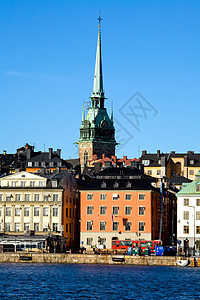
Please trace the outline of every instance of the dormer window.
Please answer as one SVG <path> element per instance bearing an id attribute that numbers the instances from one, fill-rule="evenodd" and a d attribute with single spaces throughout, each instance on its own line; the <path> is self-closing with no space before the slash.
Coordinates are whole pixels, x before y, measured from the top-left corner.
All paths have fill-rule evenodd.
<path id="1" fill-rule="evenodd" d="M 105 181 L 101 183 L 101 188 L 106 188 L 106 182 Z"/>
<path id="2" fill-rule="evenodd" d="M 53 180 L 55 181 L 52 181 L 52 187 L 57 187 L 57 181 Z"/>
<path id="3" fill-rule="evenodd" d="M 32 162 L 28 162 L 28 167 L 32 167 Z"/>
<path id="4" fill-rule="evenodd" d="M 149 160 L 143 160 L 142 162 L 144 166 L 148 166 L 150 162 Z"/>
<path id="5" fill-rule="evenodd" d="M 41 166 L 44 167 L 45 167 L 45 162 L 41 162 Z"/>
<path id="6" fill-rule="evenodd" d="M 49 165 L 50 167 L 54 167 L 54 162 L 50 162 Z"/>
<path id="7" fill-rule="evenodd" d="M 119 183 L 117 182 L 116 181 L 113 187 L 116 188 L 120 187 L 119 186 Z"/>
<path id="8" fill-rule="evenodd" d="M 194 164 L 194 160 L 190 160 L 190 164 L 193 165 Z"/>
<path id="9" fill-rule="evenodd" d="M 39 162 L 35 162 L 34 165 L 35 167 L 39 167 Z"/>
<path id="10" fill-rule="evenodd" d="M 58 162 L 57 165 L 59 167 L 63 166 L 62 165 L 62 162 Z"/>

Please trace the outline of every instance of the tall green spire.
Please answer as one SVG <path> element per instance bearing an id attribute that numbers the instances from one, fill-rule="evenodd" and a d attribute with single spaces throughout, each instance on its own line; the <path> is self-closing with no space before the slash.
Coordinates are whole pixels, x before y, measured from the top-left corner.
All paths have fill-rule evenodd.
<path id="1" fill-rule="evenodd" d="M 94 80 L 92 96 L 91 95 L 92 105 L 94 107 L 98 107 L 96 106 L 100 105 L 100 108 L 104 108 L 104 102 L 105 96 L 104 98 L 103 83 L 102 65 L 101 48 L 101 24 L 100 24 L 102 19 L 101 18 L 101 14 L 99 14 L 99 19 L 98 17 L 99 23 L 98 39 L 97 43 L 96 60 L 95 69 Z"/>

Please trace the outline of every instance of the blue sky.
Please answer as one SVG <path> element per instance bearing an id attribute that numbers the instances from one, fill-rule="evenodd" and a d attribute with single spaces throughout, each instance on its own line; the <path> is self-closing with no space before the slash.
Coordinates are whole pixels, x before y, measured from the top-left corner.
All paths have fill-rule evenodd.
<path id="1" fill-rule="evenodd" d="M 200 1 L 153 1 L 111 1 L 23 0 L 0 0 L 0 84 L 1 114 L 0 153 L 5 149 L 10 153 L 14 153 L 17 147 L 21 147 L 27 142 L 35 146 L 38 151 L 50 148 L 62 148 L 62 157 L 67 158 L 77 157 L 77 149 L 74 144 L 79 137 L 83 101 L 88 101 L 92 91 L 98 26 L 98 11 L 102 12 L 102 47 L 104 86 L 108 111 L 113 101 L 117 140 L 120 144 L 117 150 L 117 156 L 137 157 L 143 148 L 152 153 L 159 149 L 164 152 L 174 150 L 180 152 L 191 150 L 200 152 L 199 124 L 200 98 Z M 143 111 L 139 107 L 142 103 Z"/>

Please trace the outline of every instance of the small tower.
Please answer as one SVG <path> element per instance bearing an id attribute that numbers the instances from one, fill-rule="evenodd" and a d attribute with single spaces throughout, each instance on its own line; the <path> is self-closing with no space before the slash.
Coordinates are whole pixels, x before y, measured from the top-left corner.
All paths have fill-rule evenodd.
<path id="1" fill-rule="evenodd" d="M 117 144 L 115 138 L 115 129 L 113 125 L 113 119 L 112 114 L 110 119 L 104 106 L 105 99 L 103 87 L 102 63 L 101 50 L 101 17 L 99 14 L 99 25 L 97 46 L 96 59 L 95 69 L 93 90 L 91 98 L 91 104 L 85 117 L 84 107 L 83 110 L 82 124 L 80 128 L 80 137 L 78 142 L 79 148 L 79 155 L 81 170 L 83 170 L 85 165 L 87 165 L 87 161 L 92 159 L 95 154 L 97 158 L 101 158 L 103 153 L 106 156 L 110 157 L 115 154 L 115 148 Z"/>

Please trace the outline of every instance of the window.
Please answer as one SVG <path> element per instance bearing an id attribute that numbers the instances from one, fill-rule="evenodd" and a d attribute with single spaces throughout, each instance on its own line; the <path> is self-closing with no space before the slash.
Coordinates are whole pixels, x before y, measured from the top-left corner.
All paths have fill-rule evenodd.
<path id="1" fill-rule="evenodd" d="M 189 220 L 189 211 L 184 211 L 183 216 L 184 221 L 185 220 Z"/>
<path id="2" fill-rule="evenodd" d="M 30 187 L 35 187 L 35 181 L 30 181 Z"/>
<path id="3" fill-rule="evenodd" d="M 21 199 L 21 195 L 19 194 L 15 194 L 15 201 L 20 201 Z"/>
<path id="4" fill-rule="evenodd" d="M 100 215 L 106 215 L 106 206 L 100 206 Z"/>
<path id="5" fill-rule="evenodd" d="M 66 217 L 68 217 L 68 208 L 66 208 Z"/>
<path id="6" fill-rule="evenodd" d="M 24 216 L 27 217 L 29 216 L 29 209 L 30 208 L 26 207 L 24 209 Z"/>
<path id="7" fill-rule="evenodd" d="M 68 234 L 68 222 L 66 225 L 66 231 Z"/>
<path id="8" fill-rule="evenodd" d="M 34 207 L 34 216 L 39 216 L 39 207 Z"/>
<path id="9" fill-rule="evenodd" d="M 40 199 L 40 195 L 38 194 L 34 194 L 34 201 L 39 201 Z"/>
<path id="10" fill-rule="evenodd" d="M 194 175 L 194 170 L 189 170 L 189 175 Z"/>
<path id="11" fill-rule="evenodd" d="M 26 185 L 26 181 L 21 181 L 21 187 L 25 187 Z"/>
<path id="12" fill-rule="evenodd" d="M 11 216 L 11 207 L 6 207 L 6 216 Z"/>
<path id="13" fill-rule="evenodd" d="M 69 218 L 71 218 L 71 207 L 69 210 Z"/>
<path id="14" fill-rule="evenodd" d="M 44 195 L 44 201 L 48 201 L 49 198 L 48 195 Z"/>
<path id="15" fill-rule="evenodd" d="M 45 165 L 45 162 L 41 162 L 41 166 L 44 167 L 45 167 L 46 163 Z"/>
<path id="16" fill-rule="evenodd" d="M 105 231 L 106 229 L 106 222 L 104 221 L 100 221 L 100 231 Z"/>
<path id="17" fill-rule="evenodd" d="M 128 220 L 125 224 L 125 231 L 130 231 L 131 229 L 131 222 L 128 222 Z"/>
<path id="18" fill-rule="evenodd" d="M 200 206 L 200 199 L 196 199 L 196 206 Z"/>
<path id="19" fill-rule="evenodd" d="M 39 181 L 39 187 L 44 187 L 44 181 Z"/>
<path id="20" fill-rule="evenodd" d="M 37 232 L 39 231 L 39 223 L 34 223 L 34 231 Z"/>
<path id="21" fill-rule="evenodd" d="M 114 206 L 113 209 L 113 215 L 118 215 L 119 209 L 119 207 L 118 206 Z"/>
<path id="22" fill-rule="evenodd" d="M 139 231 L 145 231 L 145 222 L 139 222 Z"/>
<path id="23" fill-rule="evenodd" d="M 149 160 L 143 160 L 142 163 L 143 165 L 148 166 L 149 164 Z"/>
<path id="24" fill-rule="evenodd" d="M 200 234 L 200 226 L 196 226 L 196 234 Z"/>
<path id="25" fill-rule="evenodd" d="M 118 222 L 113 222 L 113 231 L 118 231 Z"/>
<path id="26" fill-rule="evenodd" d="M 20 208 L 15 208 L 15 216 L 20 216 Z"/>
<path id="27" fill-rule="evenodd" d="M 93 229 L 93 221 L 87 221 L 87 230 L 90 231 Z"/>
<path id="28" fill-rule="evenodd" d="M 49 165 L 50 167 L 54 167 L 54 162 L 50 162 Z"/>
<path id="29" fill-rule="evenodd" d="M 25 194 L 25 201 L 29 201 L 30 199 L 30 195 L 29 194 Z"/>
<path id="30" fill-rule="evenodd" d="M 87 213 L 88 215 L 92 215 L 93 213 L 93 206 L 87 206 Z"/>
<path id="31" fill-rule="evenodd" d="M 0 216 L 2 216 L 2 209 L 0 207 Z"/>
<path id="32" fill-rule="evenodd" d="M 196 214 L 196 220 L 200 220 L 200 211 L 197 211 Z"/>
<path id="33" fill-rule="evenodd" d="M 53 223 L 53 232 L 58 232 L 58 223 Z"/>
<path id="34" fill-rule="evenodd" d="M 28 163 L 28 167 L 32 167 L 32 162 L 29 161 Z"/>
<path id="35" fill-rule="evenodd" d="M 34 162 L 34 166 L 37 167 L 39 167 L 39 162 Z"/>
<path id="36" fill-rule="evenodd" d="M 52 187 L 57 187 L 57 181 L 53 180 L 55 181 L 52 181 Z"/>
<path id="37" fill-rule="evenodd" d="M 89 237 L 91 238 L 87 238 L 87 245 L 92 245 L 93 238 Z"/>
<path id="38" fill-rule="evenodd" d="M 12 195 L 10 196 L 6 196 L 6 201 L 11 201 L 13 197 Z"/>
<path id="39" fill-rule="evenodd" d="M 53 194 L 53 201 L 58 201 L 59 199 L 58 198 L 58 194 Z"/>
<path id="40" fill-rule="evenodd" d="M 152 170 L 148 170 L 147 173 L 148 175 L 152 175 Z"/>
<path id="41" fill-rule="evenodd" d="M 119 195 L 117 194 L 113 194 L 113 200 L 118 200 L 119 199 Z"/>
<path id="42" fill-rule="evenodd" d="M 72 225 L 73 224 L 69 223 L 69 233 L 73 232 L 72 231 Z"/>
<path id="43" fill-rule="evenodd" d="M 185 234 L 189 234 L 189 225 L 184 225 L 183 228 L 183 233 Z"/>
<path id="44" fill-rule="evenodd" d="M 57 165 L 58 167 L 62 167 L 62 162 L 58 162 Z"/>
<path id="45" fill-rule="evenodd" d="M 189 206 L 189 199 L 184 199 L 184 206 Z"/>
<path id="46" fill-rule="evenodd" d="M 5 223 L 5 231 L 8 232 L 10 231 L 11 223 Z"/>
<path id="47" fill-rule="evenodd" d="M 87 194 L 87 200 L 93 200 L 93 194 Z"/>
<path id="48" fill-rule="evenodd" d="M 107 196 L 106 194 L 100 194 L 100 200 L 106 200 Z"/>
<path id="49" fill-rule="evenodd" d="M 145 200 L 145 194 L 139 194 L 139 200 Z"/>
<path id="50" fill-rule="evenodd" d="M 1 193 L 0 195 L 0 201 L 4 200 L 3 199 L 3 195 Z"/>
<path id="51" fill-rule="evenodd" d="M 12 181 L 12 187 L 16 187 L 17 183 L 16 181 Z"/>
<path id="52" fill-rule="evenodd" d="M 131 200 L 132 196 L 131 194 L 125 194 L 125 200 Z"/>
<path id="53" fill-rule="evenodd" d="M 157 170 L 157 175 L 161 175 L 161 170 Z"/>
<path id="54" fill-rule="evenodd" d="M 145 207 L 139 207 L 139 215 L 145 215 Z"/>
<path id="55" fill-rule="evenodd" d="M 58 214 L 58 208 L 55 208 L 54 206 L 53 211 L 53 216 L 56 216 L 57 218 Z"/>
<path id="56" fill-rule="evenodd" d="M 24 231 L 28 231 L 30 227 L 30 224 L 28 223 L 24 223 Z"/>
<path id="57" fill-rule="evenodd" d="M 84 163 L 87 164 L 88 156 L 88 152 L 86 150 L 84 153 Z"/>
<path id="58" fill-rule="evenodd" d="M 15 223 L 15 232 L 19 232 L 20 230 L 20 223 Z"/>
<path id="59" fill-rule="evenodd" d="M 43 207 L 43 216 L 48 216 L 49 208 L 47 207 Z"/>
<path id="60" fill-rule="evenodd" d="M 131 211 L 132 207 L 130 206 L 126 206 L 125 209 L 125 215 L 131 215 Z"/>

